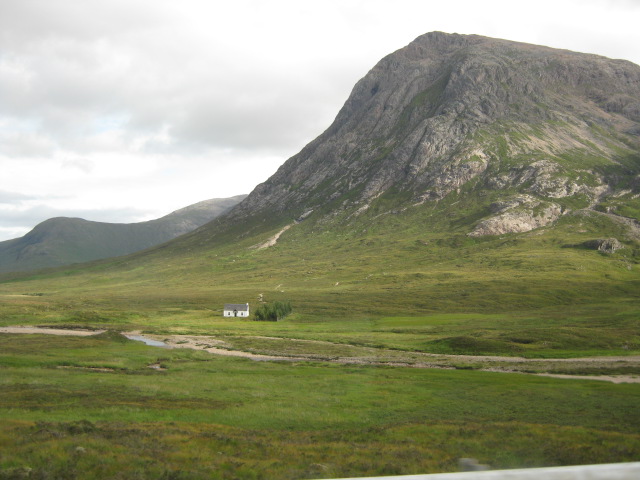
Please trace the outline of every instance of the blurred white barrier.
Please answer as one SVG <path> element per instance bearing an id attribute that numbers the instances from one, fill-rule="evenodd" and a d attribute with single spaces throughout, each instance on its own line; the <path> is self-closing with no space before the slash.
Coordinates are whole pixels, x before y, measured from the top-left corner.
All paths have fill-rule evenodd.
<path id="1" fill-rule="evenodd" d="M 631 463 L 604 464 L 594 465 L 539 468 L 526 469 L 496 470 L 433 474 L 374 477 L 363 477 L 348 479 L 334 479 L 338 480 L 640 480 L 640 461 Z"/>

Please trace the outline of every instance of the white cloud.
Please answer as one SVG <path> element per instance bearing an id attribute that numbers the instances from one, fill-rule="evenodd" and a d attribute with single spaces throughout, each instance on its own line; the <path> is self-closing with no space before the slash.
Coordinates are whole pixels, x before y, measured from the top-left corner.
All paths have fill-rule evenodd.
<path id="1" fill-rule="evenodd" d="M 276 170 L 279 165 L 328 127 L 355 84 L 378 60 L 422 34 L 434 30 L 492 36 L 630 59 L 640 64 L 640 32 L 637 27 L 640 5 L 632 0 L 540 0 L 534 4 L 503 0 L 434 2 L 421 0 L 327 0 L 320 2 L 238 0 L 231 2 L 152 0 L 11 0 L 0 2 L 0 166 L 0 191 L 15 192 L 11 220 L 6 210 L 0 211 L 0 229 L 23 215 L 22 226 L 31 228 L 39 214 L 77 215 L 94 220 L 109 217 L 122 222 L 158 216 L 203 199 L 246 193 Z"/>
<path id="2" fill-rule="evenodd" d="M 75 158 L 69 159 L 63 161 L 62 165 L 63 169 L 78 170 L 86 174 L 90 174 L 95 168 L 95 163 L 91 160 L 80 158 Z"/>

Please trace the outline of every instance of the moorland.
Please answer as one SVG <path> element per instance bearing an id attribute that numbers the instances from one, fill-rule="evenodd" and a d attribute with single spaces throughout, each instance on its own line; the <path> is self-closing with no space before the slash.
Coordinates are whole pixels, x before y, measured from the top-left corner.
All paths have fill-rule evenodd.
<path id="1" fill-rule="evenodd" d="M 0 334 L 2 478 L 15 478 L 28 467 L 33 478 L 314 478 L 455 471 L 459 457 L 474 457 L 496 469 L 638 460 L 640 384 L 603 382 L 597 376 L 640 377 L 638 330 L 638 252 L 624 248 L 612 255 L 576 246 L 603 226 L 578 216 L 541 231 L 480 239 L 451 234 L 451 228 L 428 234 L 419 228 L 421 211 L 408 223 L 417 227 L 395 230 L 396 215 L 369 221 L 367 235 L 336 229 L 317 235 L 304 235 L 304 229 L 318 228 L 301 222 L 271 248 L 253 249 L 258 237 L 197 252 L 172 244 L 152 253 L 5 279 L 0 286 L 2 325 L 34 325 L 107 330 L 93 337 Z M 197 335 L 224 348 L 291 359 L 260 362 L 183 348 L 163 349 L 128 340 L 119 333 L 136 330 L 160 339 L 176 335 Z M 289 300 L 294 313 L 276 323 L 221 317 L 222 303 L 245 300 L 257 306 L 259 297 L 266 301 Z M 570 359 L 612 356 L 616 361 L 578 362 Z M 578 376 L 570 379 L 532 375 L 544 372 Z M 500 361 L 481 360 L 499 355 Z"/>

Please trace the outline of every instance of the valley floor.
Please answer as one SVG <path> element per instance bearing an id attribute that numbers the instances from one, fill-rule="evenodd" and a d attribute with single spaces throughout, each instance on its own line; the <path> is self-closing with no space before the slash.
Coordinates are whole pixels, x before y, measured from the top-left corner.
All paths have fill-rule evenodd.
<path id="1" fill-rule="evenodd" d="M 0 479 L 120 480 L 289 479 L 419 474 L 457 471 L 459 458 L 473 458 L 496 469 L 638 461 L 640 450 L 638 404 L 640 393 L 638 384 L 618 384 L 580 379 L 564 380 L 542 376 L 504 373 L 506 368 L 567 369 L 567 365 L 598 364 L 610 372 L 620 360 L 637 367 L 638 356 L 565 359 L 473 356 L 464 363 L 458 356 L 438 355 L 316 340 L 277 337 L 267 332 L 239 335 L 240 328 L 283 329 L 286 325 L 235 324 L 235 335 L 219 331 L 214 335 L 144 332 L 144 336 L 170 344 L 172 348 L 151 347 L 110 330 L 50 329 L 54 336 L 37 327 L 3 327 L 0 334 Z M 236 354 L 271 355 L 280 361 L 257 361 L 220 355 L 223 350 Z M 433 363 L 437 368 L 409 368 Z"/>
<path id="2" fill-rule="evenodd" d="M 577 373 L 587 368 L 605 370 L 609 368 L 640 368 L 640 355 L 618 356 L 598 356 L 579 358 L 547 358 L 543 359 L 503 356 L 436 354 L 421 352 L 410 352 L 381 348 L 375 348 L 349 345 L 326 341 L 262 336 L 225 337 L 221 338 L 209 335 L 161 335 L 145 333 L 143 337 L 163 344 L 169 348 L 185 348 L 204 351 L 217 355 L 246 358 L 257 361 L 326 362 L 350 365 L 477 370 L 491 372 L 518 373 L 538 375 L 569 379 L 584 379 L 606 381 L 614 383 L 640 383 L 640 374 L 619 375 L 581 375 Z M 104 330 L 62 329 L 27 326 L 0 327 L 0 333 L 19 334 L 38 334 L 80 336 L 89 336 L 104 333 Z M 302 344 L 306 352 L 287 353 L 287 346 Z M 142 330 L 123 333 L 126 337 L 143 336 Z M 247 346 L 243 349 L 234 346 L 234 341 L 242 340 Z M 330 352 L 323 351 L 323 347 L 333 348 Z M 252 341 L 257 345 L 246 344 Z"/>

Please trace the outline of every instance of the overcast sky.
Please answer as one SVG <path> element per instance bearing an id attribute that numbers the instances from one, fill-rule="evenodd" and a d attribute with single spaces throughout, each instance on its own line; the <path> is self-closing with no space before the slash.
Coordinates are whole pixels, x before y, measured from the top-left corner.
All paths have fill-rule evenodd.
<path id="1" fill-rule="evenodd" d="M 75 216 L 98 221 L 129 223 L 156 218 L 201 200 L 247 193 L 275 172 L 280 165 L 329 126 L 355 84 L 380 59 L 428 31 L 484 35 L 627 59 L 640 65 L 640 0 L 539 0 L 531 3 L 508 0 L 263 0 L 0 0 L 0 240 L 19 237 L 43 220 L 57 216 Z"/>

